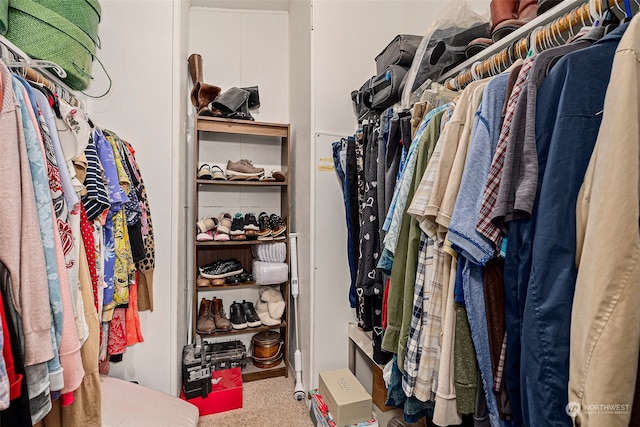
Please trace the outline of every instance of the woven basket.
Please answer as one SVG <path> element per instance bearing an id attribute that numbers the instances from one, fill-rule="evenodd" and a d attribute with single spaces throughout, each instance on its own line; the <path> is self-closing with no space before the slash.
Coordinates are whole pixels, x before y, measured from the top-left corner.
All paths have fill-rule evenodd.
<path id="1" fill-rule="evenodd" d="M 98 26 L 101 16 L 101 8 L 99 2 L 95 0 L 34 0 L 35 2 L 48 8 L 72 22 L 81 29 L 92 39 L 95 44 L 99 47 L 98 30 Z"/>
<path id="2" fill-rule="evenodd" d="M 67 77 L 62 80 L 71 88 L 75 90 L 83 90 L 87 88 L 91 78 L 91 69 L 96 47 L 92 40 L 83 31 L 70 21 L 44 6 L 39 4 L 32 0 L 9 0 L 8 24 L 9 30 L 5 36 L 32 58 L 51 61 L 62 67 L 67 73 Z"/>

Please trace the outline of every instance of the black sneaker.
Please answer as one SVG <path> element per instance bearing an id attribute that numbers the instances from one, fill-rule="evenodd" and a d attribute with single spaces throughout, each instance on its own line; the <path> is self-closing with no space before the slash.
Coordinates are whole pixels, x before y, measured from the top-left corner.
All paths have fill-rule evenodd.
<path id="1" fill-rule="evenodd" d="M 266 241 L 273 240 L 271 226 L 269 217 L 267 213 L 261 212 L 258 219 L 259 223 L 260 230 L 258 233 L 258 240 L 262 240 Z"/>
<path id="2" fill-rule="evenodd" d="M 225 283 L 229 285 L 236 285 L 241 283 L 241 277 L 238 273 L 237 275 L 230 276 L 225 279 Z"/>
<path id="3" fill-rule="evenodd" d="M 249 283 L 254 282 L 254 278 L 253 278 L 252 274 L 245 270 L 239 276 L 241 284 L 242 283 Z"/>
<path id="4" fill-rule="evenodd" d="M 254 213 L 250 212 L 245 214 L 244 221 L 244 229 L 247 239 L 254 240 L 258 238 L 258 233 L 260 229 L 259 225 Z"/>
<path id="5" fill-rule="evenodd" d="M 269 217 L 273 238 L 277 237 L 283 234 L 286 230 L 286 225 L 282 218 L 276 214 L 271 214 L 270 219 Z"/>
<path id="6" fill-rule="evenodd" d="M 247 323 L 244 312 L 243 305 L 234 301 L 230 308 L 230 319 L 232 328 L 238 330 L 247 328 Z"/>
<path id="7" fill-rule="evenodd" d="M 240 262 L 236 259 L 227 259 L 225 260 L 219 260 L 209 264 L 199 267 L 200 274 L 205 278 L 214 279 L 223 278 L 239 274 L 241 274 L 244 270 Z"/>
<path id="8" fill-rule="evenodd" d="M 230 231 L 230 236 L 231 240 L 246 240 L 246 237 L 244 229 L 244 219 L 242 213 L 236 213 L 232 221 L 232 225 Z"/>
<path id="9" fill-rule="evenodd" d="M 250 212 L 245 214 L 244 219 L 244 229 L 245 231 L 250 230 L 258 231 L 260 230 L 259 225 L 254 213 Z"/>
<path id="10" fill-rule="evenodd" d="M 256 327 L 261 325 L 262 323 L 260 319 L 255 310 L 253 303 L 243 300 L 242 307 L 245 319 L 246 319 L 246 324 L 250 327 Z"/>

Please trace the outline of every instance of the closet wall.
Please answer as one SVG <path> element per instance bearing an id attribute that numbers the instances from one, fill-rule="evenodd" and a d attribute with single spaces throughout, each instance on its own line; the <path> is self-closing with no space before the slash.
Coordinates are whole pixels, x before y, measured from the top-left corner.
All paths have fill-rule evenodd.
<path id="1" fill-rule="evenodd" d="M 111 365 L 111 375 L 129 380 L 135 380 L 146 386 L 169 393 L 176 394 L 179 388 L 180 353 L 186 338 L 185 293 L 187 285 L 184 281 L 185 246 L 184 242 L 185 212 L 184 153 L 186 129 L 186 98 L 181 95 L 187 93 L 186 42 L 185 33 L 188 27 L 188 3 L 180 0 L 135 1 L 101 0 L 103 13 L 100 29 L 102 48 L 99 55 L 114 84 L 106 98 L 87 100 L 87 108 L 92 118 L 102 126 L 115 131 L 134 145 L 148 192 L 155 234 L 156 258 L 154 289 L 154 312 L 140 312 L 141 328 L 145 341 L 127 349 L 123 362 Z M 108 84 L 98 64 L 94 63 L 94 78 L 89 93 L 101 92 Z"/>

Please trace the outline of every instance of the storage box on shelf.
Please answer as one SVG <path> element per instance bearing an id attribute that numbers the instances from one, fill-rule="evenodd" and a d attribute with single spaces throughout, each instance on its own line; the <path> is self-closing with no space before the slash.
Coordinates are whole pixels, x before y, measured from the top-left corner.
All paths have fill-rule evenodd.
<path id="1" fill-rule="evenodd" d="M 283 219 L 289 233 L 290 189 L 290 140 L 289 125 L 207 117 L 195 117 L 193 190 L 192 209 L 194 224 L 205 215 L 216 216 L 223 212 L 239 213 L 254 212 L 258 216 L 259 212 L 275 213 Z M 200 267 L 219 260 L 237 259 L 249 273 L 253 272 L 253 247 L 273 242 L 260 240 L 196 241 L 194 231 L 189 234 L 193 247 L 193 321 L 192 330 L 195 335 L 198 307 L 202 298 L 216 298 L 224 300 L 223 308 L 229 319 L 231 302 L 235 300 L 256 302 L 261 284 L 254 281 L 244 283 L 200 286 L 196 285 Z M 219 338 L 229 339 L 231 335 L 246 342 L 254 335 L 262 331 L 279 332 L 283 342 L 283 357 L 279 364 L 265 368 L 256 367 L 249 356 L 243 372 L 243 382 L 278 376 L 288 376 L 289 277 L 273 286 L 280 290 L 285 302 L 285 309 L 279 324 L 227 330 L 216 330 L 209 334 L 198 334 L 203 338 L 213 341 Z M 202 163 L 215 163 L 223 169 L 228 160 L 235 161 L 241 158 L 251 158 L 258 167 L 267 164 L 283 172 L 285 181 L 246 180 L 218 180 L 198 179 L 196 174 Z M 286 264 L 289 265 L 289 239 L 280 240 L 286 247 Z"/>

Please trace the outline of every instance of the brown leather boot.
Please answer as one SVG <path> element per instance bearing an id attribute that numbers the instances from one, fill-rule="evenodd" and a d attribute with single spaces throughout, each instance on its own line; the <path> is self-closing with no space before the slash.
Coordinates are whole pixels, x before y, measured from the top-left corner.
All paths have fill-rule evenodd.
<path id="1" fill-rule="evenodd" d="M 513 20 L 518 18 L 518 8 L 519 0 L 491 0 L 490 6 L 491 22 L 491 32 L 493 33 L 494 29 L 500 24 L 505 21 L 509 20 Z"/>
<path id="2" fill-rule="evenodd" d="M 216 330 L 226 331 L 231 330 L 232 326 L 230 320 L 226 318 L 224 311 L 223 300 L 221 299 L 213 298 L 211 309 L 213 318 L 215 323 Z"/>
<path id="3" fill-rule="evenodd" d="M 204 298 L 202 298 L 199 309 L 196 324 L 196 332 L 203 334 L 210 334 L 214 332 L 215 328 L 215 324 L 211 309 L 213 302 Z"/>
<path id="4" fill-rule="evenodd" d="M 496 42 L 527 23 L 536 17 L 537 7 L 538 0 L 522 0 L 518 1 L 508 0 L 493 0 L 491 4 L 492 8 L 492 40 Z M 496 20 L 494 20 L 493 7 L 496 3 Z M 509 14 L 513 14 L 513 18 L 502 19 Z M 503 5 L 498 4 L 503 2 L 508 3 Z M 515 4 L 515 8 L 512 12 L 512 10 Z"/>
<path id="5" fill-rule="evenodd" d="M 207 84 L 202 82 L 203 76 L 202 56 L 198 54 L 193 54 L 188 58 L 189 70 L 193 84 L 193 88 L 191 94 L 191 102 L 197 110 L 199 114 L 206 113 L 203 115 L 212 115 L 208 107 L 208 106 L 221 92 L 221 88 L 216 86 Z"/>

